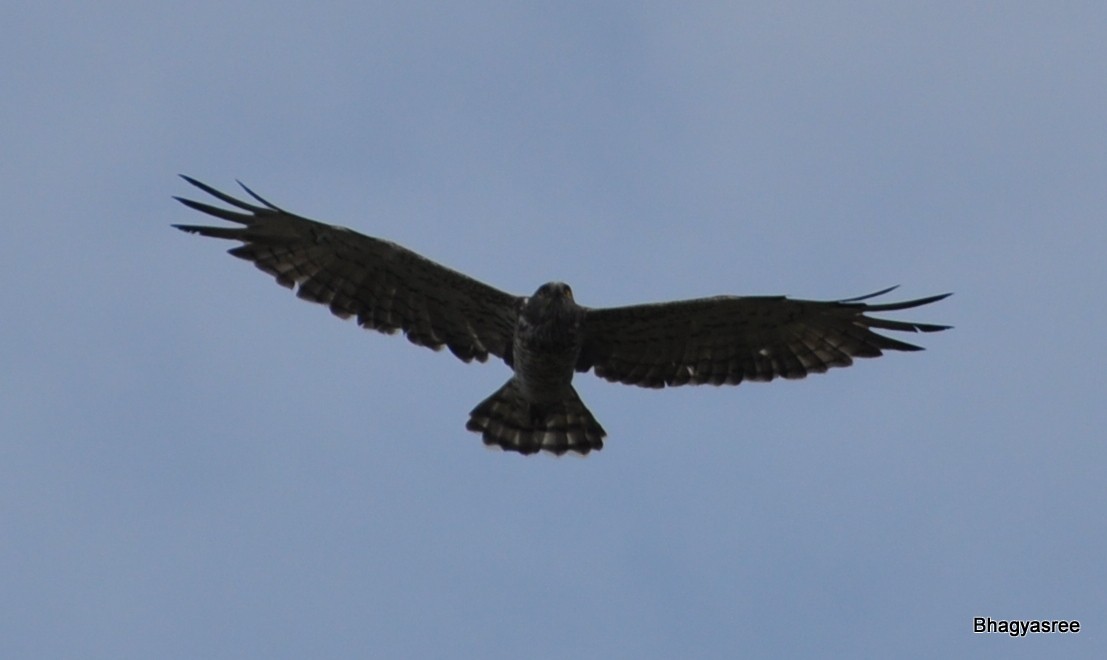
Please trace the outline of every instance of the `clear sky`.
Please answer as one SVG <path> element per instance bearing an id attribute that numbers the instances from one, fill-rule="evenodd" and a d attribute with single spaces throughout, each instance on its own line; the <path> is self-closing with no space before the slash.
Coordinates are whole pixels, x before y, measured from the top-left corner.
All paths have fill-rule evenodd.
<path id="1" fill-rule="evenodd" d="M 1107 657 L 1107 509 L 1103 331 L 1107 233 L 1107 6 L 1099 3 L 386 3 L 356 2 L 16 3 L 0 22 L 0 189 L 4 228 L 0 266 L 0 658 L 411 658 L 932 657 Z M 569 281 L 582 305 L 603 306 L 729 293 L 837 299 L 901 283 L 902 298 L 954 291 L 952 299 L 896 317 L 957 326 L 944 334 L 908 337 L 927 346 L 797 382 L 645 391 L 578 375 L 576 386 L 609 434 L 606 449 L 583 460 L 494 454 L 463 427 L 469 410 L 509 376 L 503 364 L 470 365 L 332 317 L 223 251 L 232 245 L 183 234 L 168 225 L 201 219 L 170 197 L 194 193 L 178 172 L 232 191 L 236 177 L 286 209 L 390 239 L 515 294 L 552 279 Z M 1078 635 L 973 635 L 972 617 L 1080 620 Z"/>

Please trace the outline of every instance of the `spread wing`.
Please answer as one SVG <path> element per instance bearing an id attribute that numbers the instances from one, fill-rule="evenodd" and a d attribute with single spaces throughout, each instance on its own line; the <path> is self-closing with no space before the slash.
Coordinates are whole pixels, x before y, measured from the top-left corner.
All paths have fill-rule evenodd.
<path id="1" fill-rule="evenodd" d="M 944 299 L 950 293 L 897 303 L 869 304 L 861 301 L 892 291 L 888 289 L 865 296 L 837 301 L 804 301 L 782 297 L 721 297 L 604 309 L 588 309 L 584 319 L 585 340 L 576 370 L 585 371 L 592 368 L 596 374 L 610 381 L 655 388 L 691 384 L 738 384 L 744 380 L 769 381 L 778 377 L 796 379 L 834 367 L 851 365 L 854 357 L 879 357 L 884 350 L 914 351 L 922 348 L 873 332 L 879 330 L 933 332 L 950 327 L 875 318 L 867 314 L 913 308 Z"/>
<path id="2" fill-rule="evenodd" d="M 192 209 L 241 225 L 237 227 L 174 225 L 183 231 L 243 242 L 228 253 L 250 261 L 288 288 L 296 287 L 298 298 L 327 305 L 334 314 L 342 318 L 355 317 L 360 326 L 389 333 L 401 330 L 411 342 L 438 350 L 445 346 L 463 361 L 485 361 L 489 354 L 504 358 L 510 349 L 520 299 L 425 258 L 394 243 L 366 236 L 343 227 L 324 224 L 284 211 L 242 186 L 261 206 L 239 200 L 186 176 L 184 180 L 238 210 L 226 209 L 183 198 L 175 198 Z"/>

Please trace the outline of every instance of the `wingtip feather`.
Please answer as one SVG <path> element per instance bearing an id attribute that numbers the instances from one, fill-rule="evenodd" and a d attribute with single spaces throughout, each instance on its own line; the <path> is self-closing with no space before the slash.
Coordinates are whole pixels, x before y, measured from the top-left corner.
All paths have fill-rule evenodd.
<path id="1" fill-rule="evenodd" d="M 171 226 L 187 233 L 216 238 L 235 240 L 242 240 L 242 229 L 230 227 L 215 227 L 196 225 L 174 224 Z"/>
<path id="2" fill-rule="evenodd" d="M 845 303 L 854 303 L 870 299 L 884 295 L 899 288 L 900 284 L 897 284 L 875 292 L 841 300 L 838 302 Z"/>
<path id="3" fill-rule="evenodd" d="M 262 197 L 251 189 L 244 183 L 240 180 L 236 179 L 236 183 L 248 194 L 257 201 L 273 211 L 278 211 L 283 212 L 283 210 Z"/>

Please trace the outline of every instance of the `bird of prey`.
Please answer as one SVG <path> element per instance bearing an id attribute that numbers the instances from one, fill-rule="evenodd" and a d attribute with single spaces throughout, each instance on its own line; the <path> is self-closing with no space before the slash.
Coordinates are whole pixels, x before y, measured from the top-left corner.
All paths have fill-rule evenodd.
<path id="1" fill-rule="evenodd" d="M 323 304 L 341 318 L 355 317 L 360 326 L 391 334 L 400 330 L 412 343 L 438 350 L 445 346 L 462 361 L 486 361 L 491 354 L 504 361 L 514 372 L 504 385 L 472 410 L 466 428 L 481 434 L 484 444 L 529 455 L 544 450 L 557 455 L 601 449 L 606 433 L 572 387 L 573 373 L 591 371 L 609 381 L 654 388 L 707 383 L 715 385 L 800 378 L 852 363 L 853 358 L 881 356 L 883 350 L 916 351 L 922 348 L 878 333 L 873 330 L 932 332 L 950 327 L 877 318 L 868 314 L 916 308 L 948 297 L 946 293 L 902 302 L 876 304 L 863 302 L 893 289 L 837 301 L 807 301 L 778 296 L 725 296 L 611 308 L 589 308 L 576 304 L 571 287 L 561 282 L 544 283 L 530 296 L 514 296 L 425 258 L 397 244 L 298 216 L 273 205 L 240 183 L 255 203 L 243 201 L 184 175 L 184 180 L 234 209 L 175 197 L 188 207 L 239 226 L 173 225 L 183 231 L 242 242 L 228 253 L 251 262 L 306 300 Z"/>

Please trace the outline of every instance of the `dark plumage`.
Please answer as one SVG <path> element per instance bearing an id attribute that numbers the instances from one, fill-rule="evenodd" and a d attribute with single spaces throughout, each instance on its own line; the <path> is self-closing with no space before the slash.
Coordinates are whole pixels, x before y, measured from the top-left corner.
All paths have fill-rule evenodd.
<path id="1" fill-rule="evenodd" d="M 399 245 L 288 213 L 242 186 L 258 204 L 242 201 L 185 176 L 187 182 L 238 210 L 232 210 L 177 197 L 186 206 L 241 226 L 174 225 L 185 231 L 243 243 L 228 252 L 249 261 L 306 300 L 322 303 L 341 318 L 355 317 L 360 326 L 388 333 L 402 331 L 411 342 L 438 350 L 444 346 L 464 361 L 485 361 L 490 354 L 500 358 L 515 372 L 507 383 L 473 410 L 466 428 L 481 433 L 485 444 L 526 454 L 544 450 L 557 454 L 602 449 L 605 432 L 571 386 L 573 372 L 590 370 L 610 381 L 655 388 L 693 384 L 737 384 L 745 380 L 794 379 L 852 363 L 854 357 L 876 357 L 886 350 L 915 351 L 921 348 L 873 331 L 935 332 L 950 326 L 905 322 L 872 317 L 870 313 L 909 309 L 941 300 L 949 293 L 896 303 L 872 304 L 865 301 L 893 290 L 837 301 L 792 300 L 783 296 L 718 297 L 594 310 L 577 304 L 568 285 L 557 282 L 545 283 L 530 297 L 513 296 L 431 261 Z"/>

